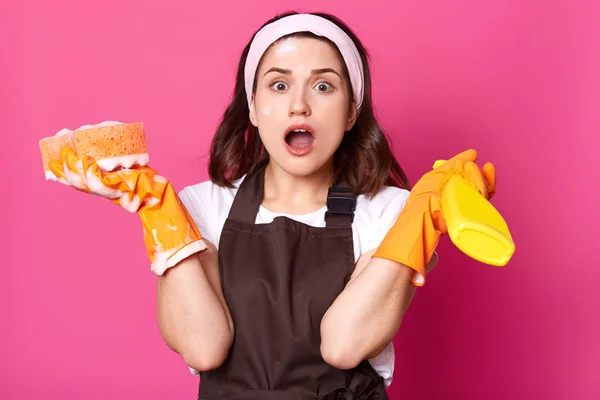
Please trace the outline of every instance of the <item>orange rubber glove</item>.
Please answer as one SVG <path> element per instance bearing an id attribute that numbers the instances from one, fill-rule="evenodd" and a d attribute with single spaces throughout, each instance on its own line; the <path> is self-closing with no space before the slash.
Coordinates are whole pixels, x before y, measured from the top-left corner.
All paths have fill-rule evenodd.
<path id="1" fill-rule="evenodd" d="M 415 184 L 405 206 L 373 256 L 393 260 L 416 270 L 410 282 L 416 286 L 424 286 L 426 278 L 426 267 L 433 256 L 441 235 L 448 233 L 441 207 L 441 194 L 446 184 L 453 175 L 460 174 L 478 188 L 479 192 L 489 200 L 494 194 L 496 190 L 496 173 L 494 165 L 487 162 L 480 171 L 476 163 L 478 153 L 474 150 L 470 149 L 455 156 L 438 167 L 427 173 Z"/>
<path id="2" fill-rule="evenodd" d="M 190 255 L 202 251 L 207 247 L 190 215 L 179 199 L 170 182 L 147 166 L 140 166 L 108 172 L 100 170 L 95 160 L 88 156 L 78 157 L 74 151 L 67 146 L 62 149 L 59 160 L 52 160 L 49 166 L 60 182 L 83 192 L 107 198 L 132 213 L 137 213 L 142 221 L 145 245 L 151 262 L 151 272 L 161 276 L 165 271 Z"/>

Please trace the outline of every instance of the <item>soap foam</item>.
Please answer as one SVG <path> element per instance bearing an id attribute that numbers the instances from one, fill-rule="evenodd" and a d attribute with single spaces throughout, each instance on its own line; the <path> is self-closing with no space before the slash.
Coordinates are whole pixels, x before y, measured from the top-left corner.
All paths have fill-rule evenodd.
<path id="1" fill-rule="evenodd" d="M 123 197 L 123 193 L 118 189 L 110 188 L 104 184 L 98 176 L 93 173 L 90 166 L 86 172 L 86 176 L 87 184 L 89 190 L 98 195 L 110 199 L 117 199 Z"/>
<path id="2" fill-rule="evenodd" d="M 46 170 L 45 173 L 45 179 L 47 180 L 58 181 L 58 179 L 56 175 L 50 170 Z"/>
<path id="3" fill-rule="evenodd" d="M 136 165 L 143 166 L 147 165 L 149 161 L 149 153 L 142 153 L 140 154 L 133 154 L 129 155 L 106 158 L 96 160 L 96 162 L 100 168 L 105 171 L 111 171 L 119 167 L 124 168 L 130 168 Z"/>
<path id="4" fill-rule="evenodd" d="M 126 193 L 122 195 L 119 202 L 122 207 L 126 210 L 131 213 L 134 213 L 138 211 L 140 207 L 141 203 L 139 196 L 135 193 L 130 201 L 128 194 Z"/>
<path id="5" fill-rule="evenodd" d="M 125 169 L 133 167 L 137 165 L 140 166 L 146 166 L 149 162 L 149 153 L 142 153 L 140 154 L 136 154 L 100 159 L 96 161 L 100 169 L 106 172 L 112 171 L 120 167 Z M 50 180 L 57 181 L 57 178 L 53 172 L 49 169 L 45 171 L 45 179 Z M 154 178 L 158 181 L 162 178 Z"/>
<path id="6" fill-rule="evenodd" d="M 156 275 L 160 276 L 169 268 L 174 266 L 184 259 L 195 253 L 203 251 L 208 248 L 203 239 L 199 239 L 190 243 L 182 248 L 178 249 L 177 248 L 168 250 L 156 250 L 154 254 L 154 261 L 151 265 L 151 271 Z"/>
<path id="7" fill-rule="evenodd" d="M 85 125 L 81 126 L 73 131 L 69 129 L 65 128 L 62 129 L 55 134 L 55 136 L 60 136 L 77 131 L 78 131 L 97 128 L 109 126 L 119 125 L 123 124 L 122 122 L 114 121 L 105 121 L 98 124 L 92 125 Z"/>
<path id="8" fill-rule="evenodd" d="M 82 160 L 78 160 L 75 165 L 76 172 L 71 171 L 68 167 L 66 162 L 63 162 L 63 169 L 66 178 L 70 185 L 77 189 L 81 190 L 85 190 L 82 180 L 83 172 Z"/>

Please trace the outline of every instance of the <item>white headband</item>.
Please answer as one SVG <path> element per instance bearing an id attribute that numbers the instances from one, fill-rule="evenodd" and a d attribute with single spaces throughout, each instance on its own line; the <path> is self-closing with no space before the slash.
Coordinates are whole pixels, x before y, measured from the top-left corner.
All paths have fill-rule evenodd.
<path id="1" fill-rule="evenodd" d="M 353 41 L 345 32 L 332 22 L 324 18 L 310 14 L 295 14 L 280 19 L 264 27 L 256 34 L 250 47 L 245 67 L 245 87 L 249 106 L 251 104 L 252 92 L 256 71 L 261 58 L 270 45 L 282 37 L 294 33 L 307 31 L 319 36 L 325 37 L 333 42 L 339 50 L 345 62 L 349 74 L 356 107 L 359 111 L 363 101 L 364 73 L 361 57 Z"/>

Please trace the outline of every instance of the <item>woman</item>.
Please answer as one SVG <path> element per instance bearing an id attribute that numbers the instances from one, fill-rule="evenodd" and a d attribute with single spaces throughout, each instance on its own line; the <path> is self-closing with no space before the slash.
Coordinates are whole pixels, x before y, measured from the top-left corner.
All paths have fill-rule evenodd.
<path id="1" fill-rule="evenodd" d="M 451 174 L 464 174 L 489 198 L 495 189 L 495 170 L 489 163 L 481 171 L 475 164 L 477 154 L 471 150 L 458 155 L 424 176 L 409 193 L 405 175 L 392 154 L 385 137 L 374 116 L 366 51 L 356 37 L 341 21 L 329 15 L 288 13 L 265 23 L 242 52 L 233 99 L 225 113 L 211 146 L 210 181 L 187 187 L 177 197 L 170 183 L 147 166 L 109 173 L 101 172 L 91 158 L 77 159 L 67 147 L 52 169 L 59 177 L 83 191 L 98 193 L 130 208 L 132 198 L 145 199 L 150 194 L 159 201 L 142 201 L 137 211 L 143 221 L 145 240 L 155 273 L 159 276 L 158 305 L 160 330 L 168 346 L 181 355 L 191 370 L 201 376 L 199 399 L 388 399 L 385 388 L 391 383 L 394 362 L 392 341 L 415 291 L 437 260 L 434 250 L 440 235 L 447 232 L 439 205 L 440 193 Z M 182 220 L 189 229 L 169 230 L 163 221 Z"/>

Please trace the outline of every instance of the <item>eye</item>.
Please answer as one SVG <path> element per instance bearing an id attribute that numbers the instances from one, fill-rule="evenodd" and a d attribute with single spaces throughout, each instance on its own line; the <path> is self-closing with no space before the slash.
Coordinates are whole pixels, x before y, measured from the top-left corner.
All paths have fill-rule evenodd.
<path id="1" fill-rule="evenodd" d="M 277 81 L 279 82 L 274 82 L 271 84 L 271 88 L 279 92 L 279 91 L 283 91 L 288 88 L 287 84 L 281 81 Z"/>
<path id="2" fill-rule="evenodd" d="M 316 87 L 317 91 L 324 92 L 326 92 L 332 90 L 332 85 L 329 84 L 325 82 L 321 82 L 316 85 Z"/>

